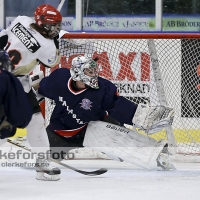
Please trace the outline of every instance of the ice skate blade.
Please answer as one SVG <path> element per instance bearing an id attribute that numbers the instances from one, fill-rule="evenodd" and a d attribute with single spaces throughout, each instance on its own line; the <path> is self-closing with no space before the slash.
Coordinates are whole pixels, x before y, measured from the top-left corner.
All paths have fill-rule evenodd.
<path id="1" fill-rule="evenodd" d="M 60 176 L 58 175 L 49 175 L 43 172 L 37 172 L 36 174 L 36 178 L 37 180 L 46 181 L 56 181 L 60 180 Z"/>

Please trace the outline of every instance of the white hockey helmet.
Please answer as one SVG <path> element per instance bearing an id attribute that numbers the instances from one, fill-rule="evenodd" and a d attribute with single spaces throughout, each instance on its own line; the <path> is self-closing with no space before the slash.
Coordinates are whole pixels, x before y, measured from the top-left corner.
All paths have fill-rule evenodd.
<path id="1" fill-rule="evenodd" d="M 77 56 L 79 57 L 75 57 L 72 61 L 72 64 L 70 70 L 71 76 L 74 81 L 80 81 L 84 83 L 88 86 L 92 88 L 97 89 L 99 88 L 98 83 L 98 76 L 99 72 L 97 64 L 93 59 L 82 56 Z"/>

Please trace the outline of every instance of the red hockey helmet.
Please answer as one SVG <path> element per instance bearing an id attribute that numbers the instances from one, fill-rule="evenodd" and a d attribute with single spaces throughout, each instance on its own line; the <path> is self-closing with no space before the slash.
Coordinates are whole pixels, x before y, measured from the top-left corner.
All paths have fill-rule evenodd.
<path id="1" fill-rule="evenodd" d="M 45 30 L 48 34 L 49 38 L 53 38 L 57 36 L 59 33 L 61 27 L 62 17 L 60 13 L 57 9 L 52 6 L 47 4 L 44 4 L 36 8 L 34 15 L 35 21 L 35 22 L 38 26 L 44 28 Z"/>

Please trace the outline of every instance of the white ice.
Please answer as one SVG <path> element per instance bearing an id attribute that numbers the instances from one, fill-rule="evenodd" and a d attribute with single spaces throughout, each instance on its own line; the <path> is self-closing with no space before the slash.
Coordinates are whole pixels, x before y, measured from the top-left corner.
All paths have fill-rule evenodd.
<path id="1" fill-rule="evenodd" d="M 39 181 L 35 179 L 35 170 L 32 168 L 8 167 L 3 167 L 3 163 L 9 162 L 5 159 L 2 159 L 0 163 L 0 199 L 3 200 L 81 200 L 200 200 L 200 163 L 174 163 L 177 169 L 176 171 L 152 171 L 144 170 L 128 163 L 121 163 L 116 161 L 106 160 L 67 160 L 65 163 L 79 169 L 91 171 L 104 167 L 108 169 L 108 172 L 102 175 L 93 177 L 86 176 L 65 168 L 58 166 L 62 169 L 61 178 L 59 181 Z"/>

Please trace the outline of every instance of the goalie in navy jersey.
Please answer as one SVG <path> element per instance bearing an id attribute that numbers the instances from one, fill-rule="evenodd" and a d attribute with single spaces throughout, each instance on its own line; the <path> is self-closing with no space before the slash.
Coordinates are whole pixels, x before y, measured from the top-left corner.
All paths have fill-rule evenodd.
<path id="1" fill-rule="evenodd" d="M 169 117 L 173 115 L 173 109 L 166 107 L 154 108 L 141 104 L 137 105 L 125 98 L 118 95 L 116 86 L 111 82 L 98 76 L 99 70 L 96 61 L 98 59 L 93 59 L 82 56 L 79 56 L 74 58 L 70 69 L 64 68 L 57 69 L 51 73 L 49 77 L 43 78 L 39 85 L 38 93 L 55 101 L 55 107 L 51 116 L 49 125 L 47 128 L 47 133 L 49 138 L 52 155 L 53 156 L 57 146 L 61 153 L 62 147 L 68 147 L 63 149 L 65 152 L 76 147 L 83 147 L 83 142 L 89 121 L 102 121 L 121 126 L 125 124 L 136 125 L 134 126 L 142 128 L 150 134 L 160 130 L 165 126 L 168 126 L 173 117 Z M 168 118 L 162 119 L 160 113 L 164 114 L 167 110 L 169 112 Z M 160 123 L 162 124 L 162 127 L 153 125 Z M 56 156 L 53 158 L 62 159 L 64 158 Z"/>
<path id="2" fill-rule="evenodd" d="M 10 73 L 12 71 L 13 67 L 10 60 L 9 56 L 6 51 L 0 49 L 0 83 L 1 81 L 0 88 L 0 140 L 1 138 L 0 144 L 2 144 L 7 141 L 4 139 L 13 136 L 16 132 L 17 127 L 18 128 L 25 128 L 29 123 L 31 119 L 32 115 L 32 111 L 31 106 L 25 93 L 21 83 L 20 82 L 15 76 Z"/>

